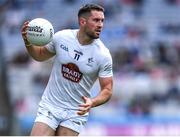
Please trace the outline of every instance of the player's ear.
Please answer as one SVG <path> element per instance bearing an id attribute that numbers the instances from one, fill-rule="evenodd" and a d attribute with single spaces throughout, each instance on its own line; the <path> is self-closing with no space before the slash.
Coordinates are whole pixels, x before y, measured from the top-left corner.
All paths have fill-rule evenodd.
<path id="1" fill-rule="evenodd" d="M 79 20 L 80 25 L 84 26 L 86 23 L 86 19 L 82 17 L 80 17 Z"/>

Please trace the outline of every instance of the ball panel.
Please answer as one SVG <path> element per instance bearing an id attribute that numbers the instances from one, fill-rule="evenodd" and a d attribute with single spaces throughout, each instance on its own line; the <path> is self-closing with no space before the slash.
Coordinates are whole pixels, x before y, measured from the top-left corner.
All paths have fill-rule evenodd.
<path id="1" fill-rule="evenodd" d="M 54 30 L 52 25 L 48 20 L 41 18 L 36 18 L 29 22 L 27 33 L 27 38 L 30 43 L 35 45 L 40 46 L 48 44 L 48 43 L 53 40 L 52 39 L 54 34 Z"/>

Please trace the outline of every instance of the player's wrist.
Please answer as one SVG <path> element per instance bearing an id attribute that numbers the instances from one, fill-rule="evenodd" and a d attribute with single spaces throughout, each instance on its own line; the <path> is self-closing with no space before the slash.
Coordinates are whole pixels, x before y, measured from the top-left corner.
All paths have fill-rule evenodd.
<path id="1" fill-rule="evenodd" d="M 25 46 L 28 47 L 32 46 L 30 42 L 28 40 L 24 39 Z"/>

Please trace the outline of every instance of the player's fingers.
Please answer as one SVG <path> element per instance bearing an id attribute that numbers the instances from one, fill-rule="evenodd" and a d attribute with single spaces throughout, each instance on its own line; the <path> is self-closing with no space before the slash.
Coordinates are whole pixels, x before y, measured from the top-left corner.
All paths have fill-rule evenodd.
<path id="1" fill-rule="evenodd" d="M 28 22 L 25 22 L 21 29 L 22 36 L 24 40 L 27 40 L 26 34 L 27 35 Z"/>
<path id="2" fill-rule="evenodd" d="M 83 115 L 87 113 L 87 111 L 78 111 L 77 114 L 79 115 Z"/>
<path id="3" fill-rule="evenodd" d="M 77 113 L 79 115 L 83 115 L 91 110 L 89 109 L 91 108 L 84 108 L 80 107 Z"/>
<path id="4" fill-rule="evenodd" d="M 85 112 L 89 112 L 90 108 L 91 107 L 79 107 L 78 111 L 81 111 L 87 113 Z"/>
<path id="5" fill-rule="evenodd" d="M 82 115 L 86 113 L 82 111 L 78 111 L 77 113 L 78 115 Z"/>
<path id="6" fill-rule="evenodd" d="M 23 25 L 24 26 L 28 25 L 29 23 L 29 21 L 25 21 Z"/>
<path id="7" fill-rule="evenodd" d="M 26 34 L 27 36 L 27 32 L 22 32 L 22 37 L 25 39 L 27 39 Z"/>
<path id="8" fill-rule="evenodd" d="M 91 99 L 87 97 L 83 96 L 82 99 L 83 99 L 85 103 L 84 104 L 80 104 L 79 107 L 79 109 L 77 113 L 79 115 L 83 115 L 88 112 L 89 112 L 89 111 L 91 107 L 91 103 L 92 105 L 91 100 Z"/>
<path id="9" fill-rule="evenodd" d="M 80 111 L 84 111 L 88 110 L 84 107 L 79 107 L 78 111 L 79 110 Z"/>
<path id="10" fill-rule="evenodd" d="M 26 32 L 22 32 L 23 35 L 26 35 L 28 33 Z"/>
<path id="11" fill-rule="evenodd" d="M 83 107 L 89 107 L 91 105 L 87 104 L 81 104 L 78 106 Z"/>
<path id="12" fill-rule="evenodd" d="M 26 31 L 28 27 L 28 25 L 24 25 L 23 27 L 22 25 L 21 32 L 22 32 Z"/>
<path id="13" fill-rule="evenodd" d="M 80 115 L 84 115 L 85 113 L 78 111 L 77 114 Z"/>
<path id="14" fill-rule="evenodd" d="M 82 96 L 82 99 L 85 101 L 89 98 L 85 96 Z"/>
<path id="15" fill-rule="evenodd" d="M 24 23 L 21 29 L 22 33 L 24 30 L 25 32 L 28 26 L 29 22 L 29 21 L 28 21 L 24 22 Z"/>

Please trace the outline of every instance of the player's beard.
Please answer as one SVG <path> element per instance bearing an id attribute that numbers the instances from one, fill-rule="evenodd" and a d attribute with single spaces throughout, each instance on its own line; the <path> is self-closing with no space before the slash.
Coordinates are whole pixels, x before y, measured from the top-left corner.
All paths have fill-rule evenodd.
<path id="1" fill-rule="evenodd" d="M 86 34 L 89 38 L 94 39 L 98 39 L 99 37 L 99 35 L 96 35 L 95 32 L 91 32 L 93 31 L 89 32 L 86 32 Z"/>

